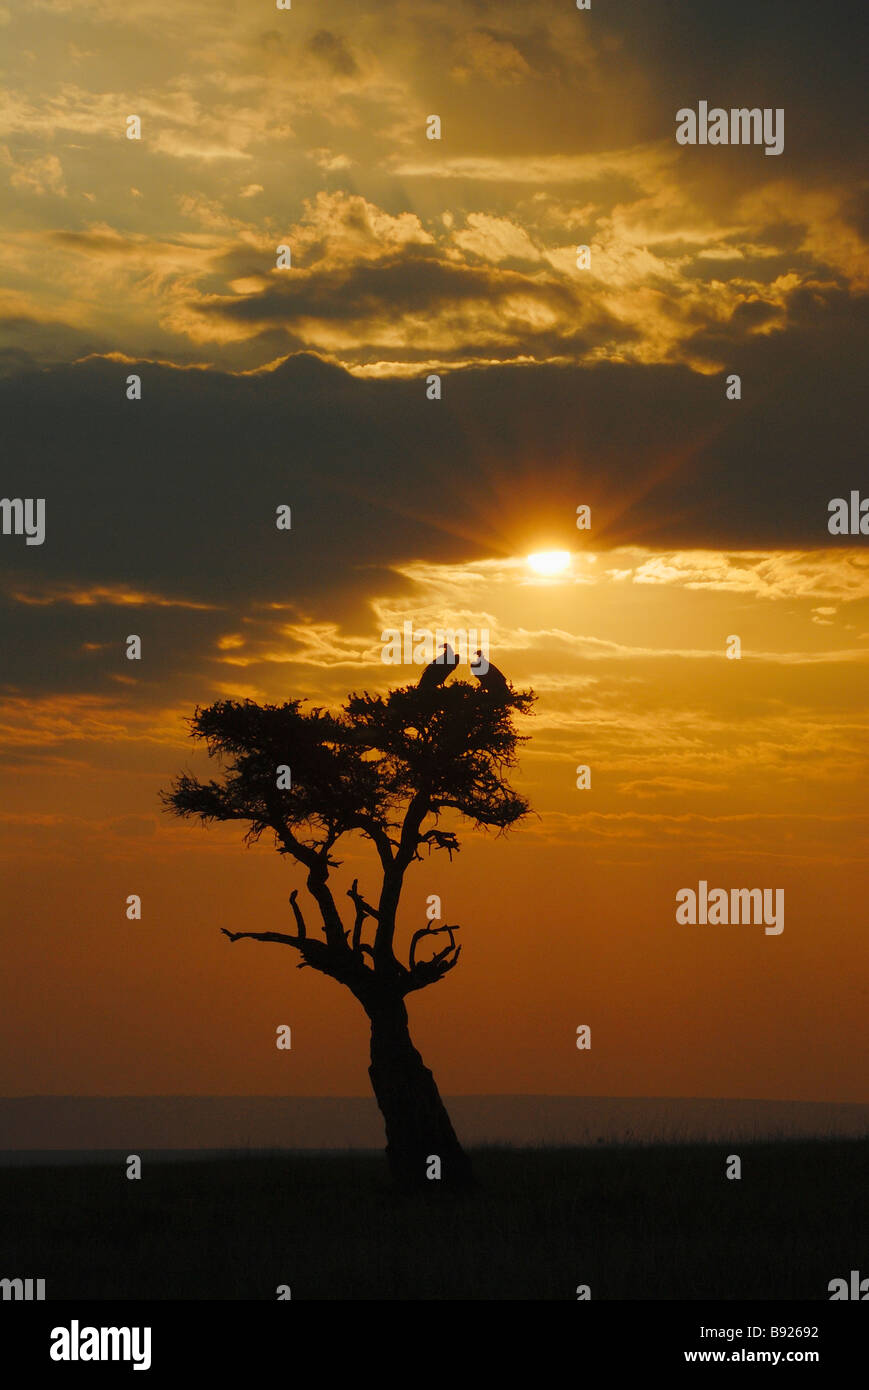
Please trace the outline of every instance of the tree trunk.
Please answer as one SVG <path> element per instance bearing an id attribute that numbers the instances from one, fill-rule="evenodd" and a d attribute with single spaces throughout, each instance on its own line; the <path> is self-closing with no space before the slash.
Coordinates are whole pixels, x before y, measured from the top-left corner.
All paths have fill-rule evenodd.
<path id="1" fill-rule="evenodd" d="M 373 1089 L 385 1122 L 389 1165 L 396 1186 L 405 1191 L 433 1188 L 470 1188 L 474 1183 L 470 1162 L 456 1136 L 431 1072 L 424 1064 L 410 1037 L 407 1010 L 401 996 L 379 1001 L 368 1009 L 371 1025 L 371 1064 L 369 1072 Z M 437 1172 L 436 1157 L 440 1163 L 440 1180 L 431 1175 Z"/>

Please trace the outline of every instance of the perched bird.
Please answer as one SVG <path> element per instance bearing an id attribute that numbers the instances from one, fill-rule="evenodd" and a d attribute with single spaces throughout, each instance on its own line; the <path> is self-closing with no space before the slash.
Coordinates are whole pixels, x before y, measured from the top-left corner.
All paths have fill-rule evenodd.
<path id="1" fill-rule="evenodd" d="M 417 685 L 419 690 L 433 690 L 445 682 L 450 672 L 454 670 L 459 663 L 459 659 L 449 644 L 445 643 L 443 647 L 443 654 L 426 666 L 421 675 Z"/>
<path id="2" fill-rule="evenodd" d="M 483 658 L 482 653 L 479 649 L 475 655 L 475 660 L 470 663 L 472 673 L 478 681 L 483 690 L 490 694 L 506 696 L 510 694 L 510 688 L 506 679 L 502 672 Z"/>

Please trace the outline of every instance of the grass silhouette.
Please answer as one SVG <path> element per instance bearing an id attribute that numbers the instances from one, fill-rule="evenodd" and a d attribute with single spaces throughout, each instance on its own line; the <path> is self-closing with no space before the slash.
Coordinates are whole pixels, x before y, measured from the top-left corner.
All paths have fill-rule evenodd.
<path id="1" fill-rule="evenodd" d="M 393 1195 L 382 1155 L 354 1152 L 260 1154 L 187 1161 L 143 1161 L 142 1181 L 127 1181 L 124 1164 L 5 1169 L 0 1194 L 0 1265 L 3 1273 L 46 1278 L 46 1299 L 275 1300 L 277 1285 L 289 1284 L 293 1300 L 575 1299 L 577 1284 L 589 1284 L 592 1299 L 829 1299 L 828 1282 L 863 1262 L 869 1140 L 832 1139 L 554 1148 L 487 1147 L 473 1151 L 483 1189 L 470 1198 L 432 1189 L 405 1198 Z M 742 1180 L 725 1179 L 725 1157 L 732 1151 L 742 1156 Z"/>

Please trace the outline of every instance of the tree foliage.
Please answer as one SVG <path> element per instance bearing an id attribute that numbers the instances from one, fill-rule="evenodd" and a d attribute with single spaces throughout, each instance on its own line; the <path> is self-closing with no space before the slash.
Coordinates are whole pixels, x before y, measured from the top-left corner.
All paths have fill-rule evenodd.
<path id="1" fill-rule="evenodd" d="M 346 983 L 368 1007 L 378 985 L 408 992 L 440 979 L 459 959 L 454 926 L 426 926 L 414 934 L 407 966 L 398 961 L 394 952 L 395 920 L 404 874 L 423 849 L 454 853 L 461 847 L 456 831 L 439 826 L 442 813 L 454 812 L 476 826 L 505 831 L 529 812 L 528 803 L 508 783 L 521 739 L 513 724 L 513 713 L 528 713 L 535 697 L 530 690 L 495 696 L 462 681 L 428 690 L 405 686 L 382 695 L 352 694 L 337 714 L 293 700 L 278 706 L 228 700 L 195 709 L 190 732 L 221 766 L 222 776 L 206 781 L 182 773 L 162 799 L 175 814 L 208 822 L 237 820 L 247 823 L 246 839 L 253 842 L 270 830 L 280 853 L 291 856 L 307 869 L 307 888 L 321 912 L 324 939 L 309 935 L 295 892 L 290 899 L 297 927 L 296 933 L 226 932 L 234 941 L 242 936 L 294 945 L 308 964 Z M 356 831 L 369 839 L 380 858 L 382 885 L 377 905 L 364 900 L 355 881 L 349 893 L 356 913 L 351 926 L 346 926 L 332 896 L 328 875 L 340 862 L 333 851 L 341 837 Z M 421 940 L 447 934 L 450 942 L 426 960 L 416 958 Z M 277 774 L 280 766 L 290 767 L 291 787 L 279 788 Z M 374 942 L 365 939 L 367 920 L 375 922 Z"/>

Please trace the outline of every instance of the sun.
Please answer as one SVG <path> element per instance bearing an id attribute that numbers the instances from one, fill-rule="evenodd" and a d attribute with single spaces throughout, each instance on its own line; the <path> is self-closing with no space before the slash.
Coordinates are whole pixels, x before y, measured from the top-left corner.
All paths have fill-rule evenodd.
<path id="1" fill-rule="evenodd" d="M 528 556 L 527 563 L 534 572 L 541 575 L 550 576 L 561 574 L 569 569 L 571 561 L 570 553 L 562 550 L 555 550 L 536 553 Z"/>

